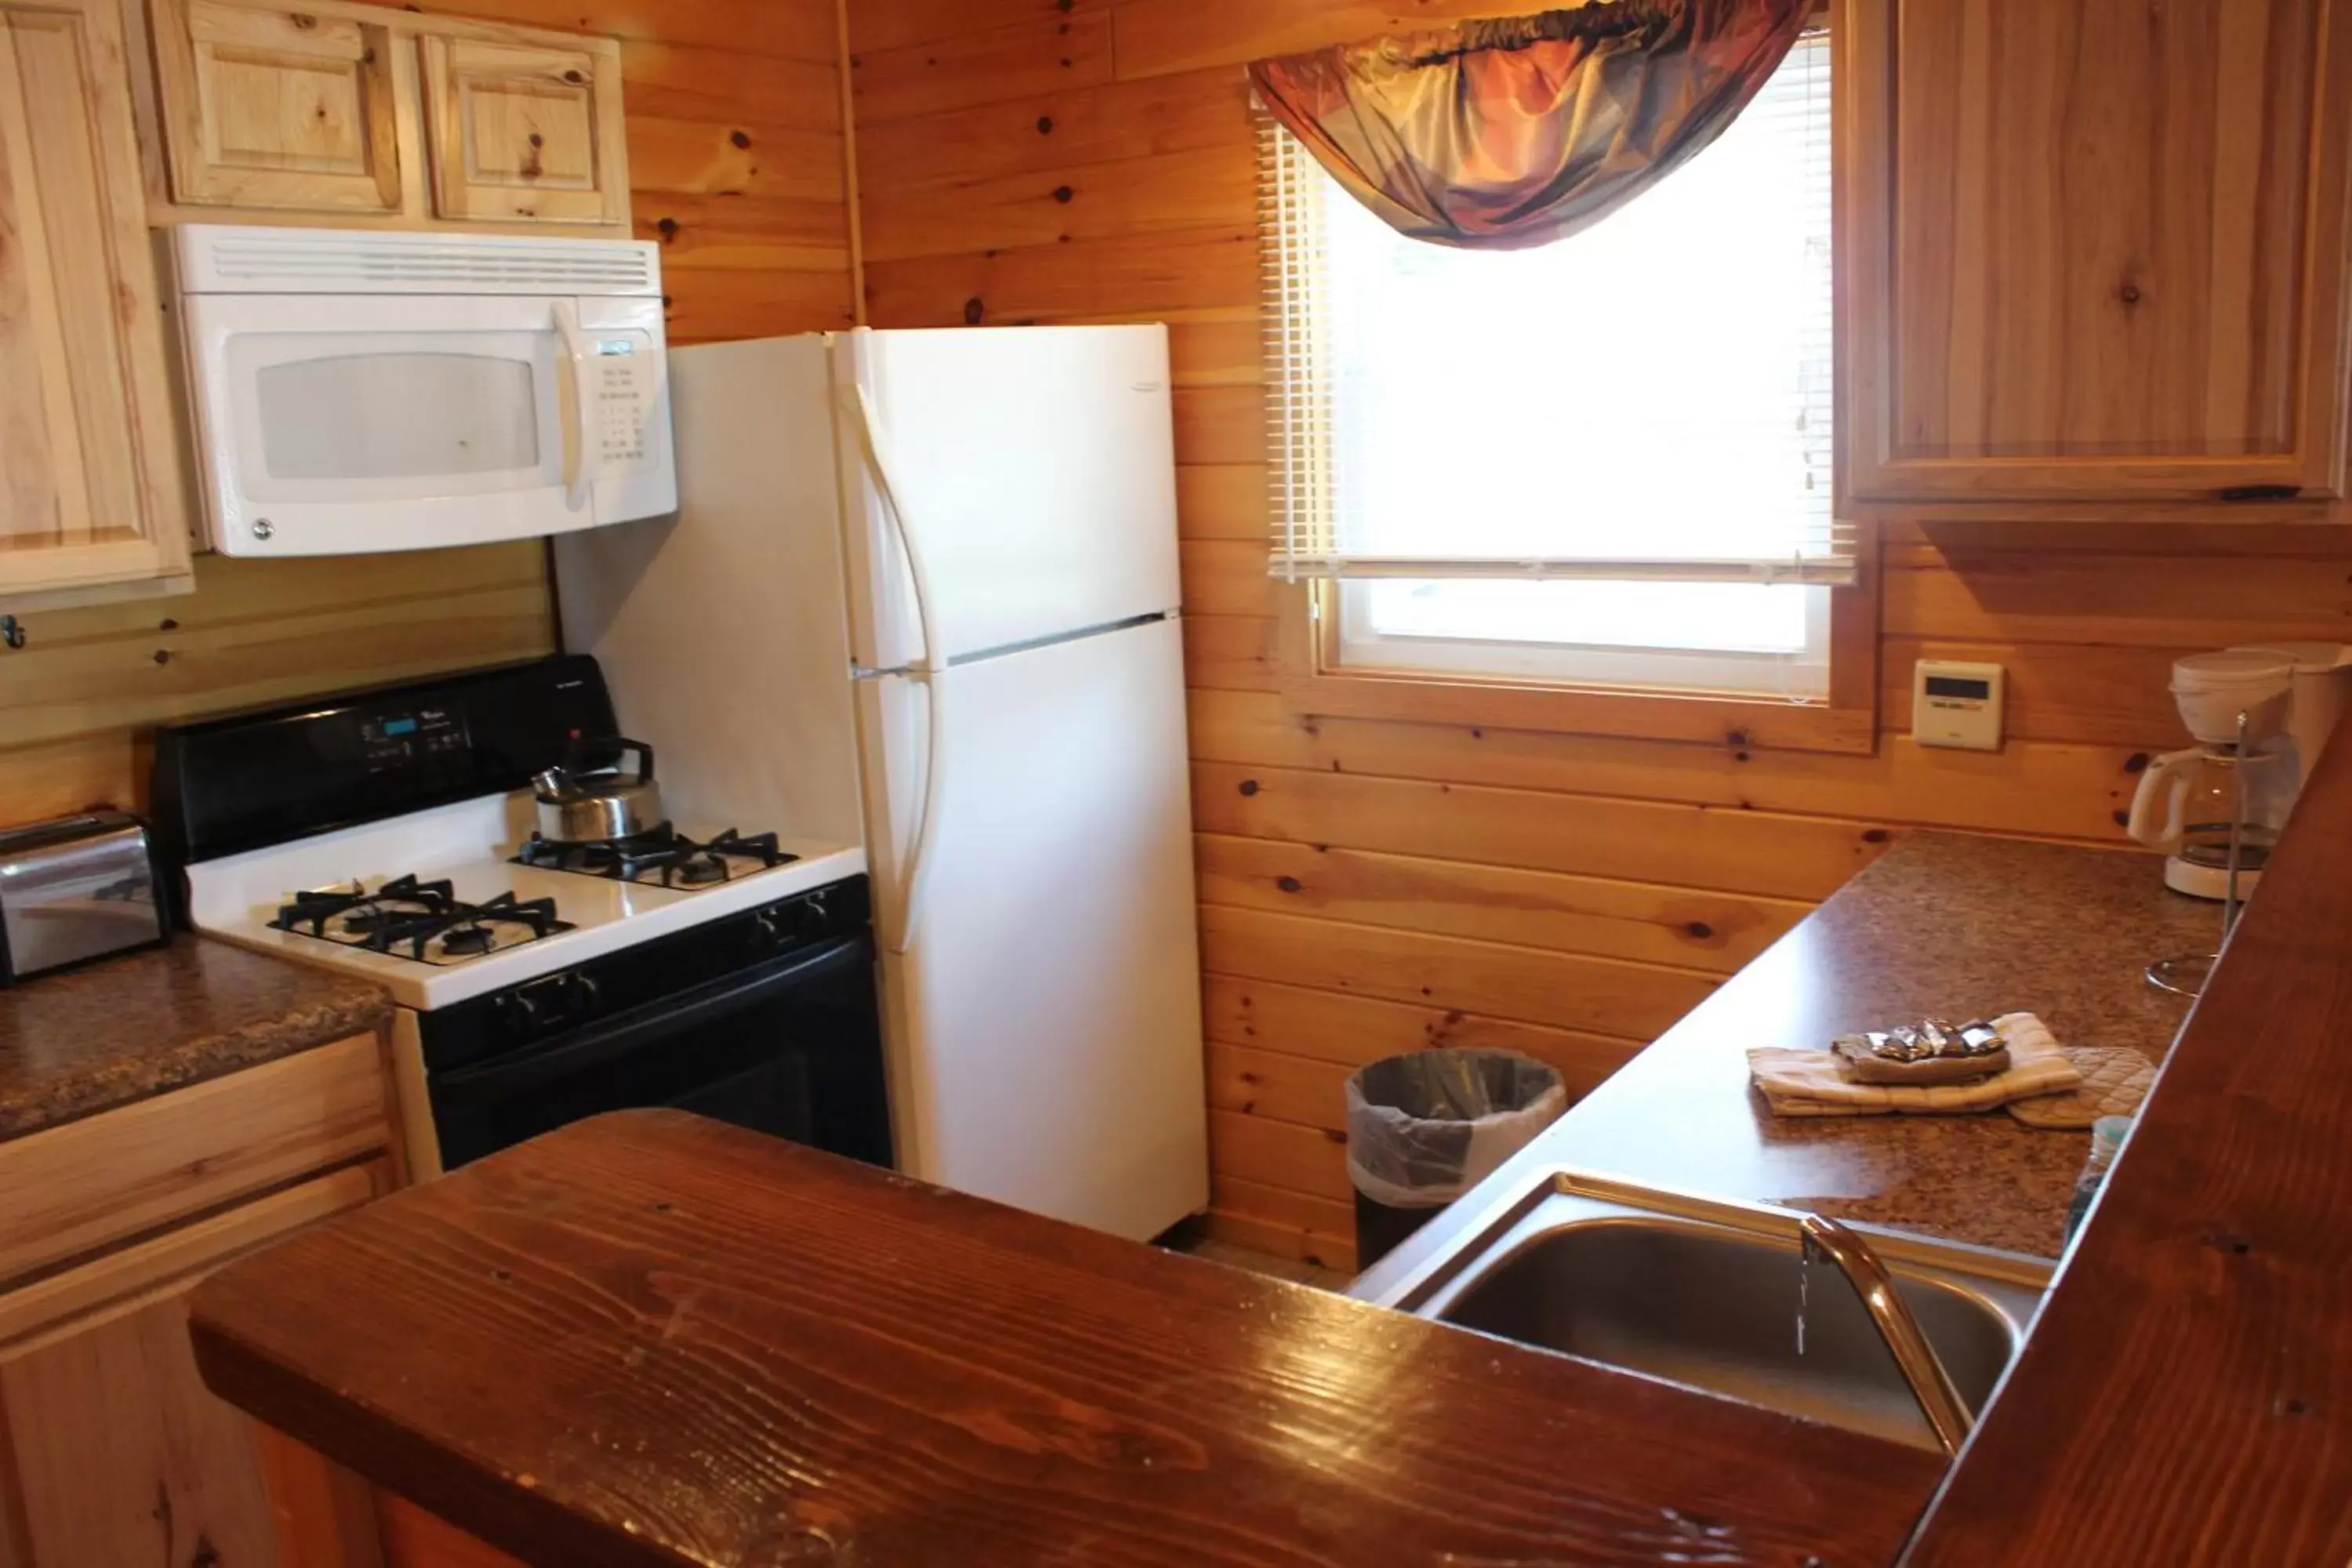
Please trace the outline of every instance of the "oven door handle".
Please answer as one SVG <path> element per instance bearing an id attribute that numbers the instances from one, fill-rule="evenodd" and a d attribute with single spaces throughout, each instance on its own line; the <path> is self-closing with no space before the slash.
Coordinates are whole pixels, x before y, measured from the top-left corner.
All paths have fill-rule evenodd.
<path id="1" fill-rule="evenodd" d="M 766 1000 L 856 960 L 870 960 L 871 946 L 866 933 L 856 931 L 797 953 L 775 967 L 720 978 L 678 995 L 662 998 L 593 1026 L 557 1044 L 520 1056 L 496 1057 L 445 1074 L 430 1075 L 429 1090 L 436 1099 L 469 1104 L 539 1089 L 565 1077 L 606 1063 L 657 1040 Z"/>

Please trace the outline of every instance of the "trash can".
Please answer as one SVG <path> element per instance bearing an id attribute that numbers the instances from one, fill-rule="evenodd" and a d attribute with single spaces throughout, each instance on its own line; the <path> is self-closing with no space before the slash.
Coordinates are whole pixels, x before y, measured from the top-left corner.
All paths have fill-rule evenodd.
<path id="1" fill-rule="evenodd" d="M 1358 1268 L 1368 1268 L 1529 1142 L 1567 1109 L 1567 1092 L 1558 1070 L 1529 1057 L 1501 1049 L 1434 1048 L 1376 1061 L 1349 1075 L 1345 1090 L 1348 1164 L 1355 1193 Z"/>

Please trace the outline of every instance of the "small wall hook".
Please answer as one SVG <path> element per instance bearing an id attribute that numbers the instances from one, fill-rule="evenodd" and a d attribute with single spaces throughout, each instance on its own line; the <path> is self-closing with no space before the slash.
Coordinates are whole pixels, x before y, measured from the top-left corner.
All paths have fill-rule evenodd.
<path id="1" fill-rule="evenodd" d="M 26 629 L 15 615 L 0 615 L 0 642 L 11 650 L 23 649 L 28 640 Z"/>

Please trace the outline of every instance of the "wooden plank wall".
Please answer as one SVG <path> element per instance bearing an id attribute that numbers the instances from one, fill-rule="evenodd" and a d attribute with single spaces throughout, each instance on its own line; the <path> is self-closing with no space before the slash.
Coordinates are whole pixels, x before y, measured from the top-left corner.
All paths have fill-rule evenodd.
<path id="1" fill-rule="evenodd" d="M 1215 1184 L 1213 1227 L 1231 1241 L 1345 1266 L 1351 1255 L 1339 1086 L 1352 1063 L 1422 1045 L 1493 1043 L 1531 1050 L 1590 1087 L 1911 825 L 2110 842 L 2147 751 L 2182 743 L 2163 686 L 2176 653 L 2263 637 L 2352 638 L 2352 553 L 2340 529 L 1890 524 L 1883 574 L 1884 737 L 1875 756 L 1830 756 L 1300 715 L 1277 694 L 1268 664 L 1281 586 L 1265 577 L 1253 139 L 1239 62 L 1256 55 L 1534 4 L 1444 0 L 852 0 L 851 48 L 869 317 L 879 327 L 1165 320 L 1172 326 Z M 1906 738 L 1910 664 L 1923 654 L 2000 660 L 2011 672 L 2011 742 L 1996 755 L 1920 749 Z"/>
<path id="2" fill-rule="evenodd" d="M 470 550 L 327 560 L 254 563 L 199 556 L 193 596 L 27 615 L 28 647 L 0 654 L 0 824 L 26 820 L 100 803 L 143 804 L 146 738 L 155 723 L 173 718 L 351 686 L 535 656 L 555 646 L 543 548 L 532 542 Z M 662 241 L 673 338 L 689 342 L 837 328 L 855 317 L 835 1 L 827 0 L 426 0 L 420 9 L 619 36 L 622 39 L 635 217 L 640 237 Z"/>

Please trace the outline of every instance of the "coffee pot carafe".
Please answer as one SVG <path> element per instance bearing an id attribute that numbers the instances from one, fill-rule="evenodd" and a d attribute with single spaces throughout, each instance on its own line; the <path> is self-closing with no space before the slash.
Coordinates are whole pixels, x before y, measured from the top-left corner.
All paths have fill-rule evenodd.
<path id="1" fill-rule="evenodd" d="M 2230 867 L 2239 868 L 2241 898 L 2254 888 L 2282 832 L 2293 798 L 2294 758 L 2284 751 L 2251 742 L 2242 753 L 2234 744 L 2201 745 L 2154 757 L 2140 777 L 2127 829 L 2139 841 L 2170 849 L 2165 880 L 2176 890 L 2207 899 L 2226 897 Z"/>
<path id="2" fill-rule="evenodd" d="M 2290 643 L 2191 655 L 2176 662 L 2170 689 L 2196 746 L 2155 757 L 2142 773 L 2127 823 L 2132 837 L 2168 850 L 2164 881 L 2176 891 L 2216 900 L 2246 897 L 2257 884 L 2299 795 L 2352 690 L 2352 648 L 2334 644 Z"/>

